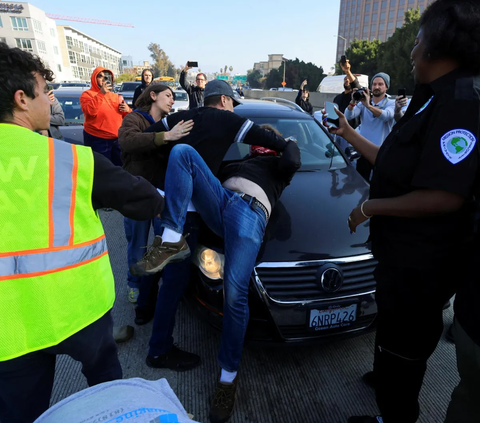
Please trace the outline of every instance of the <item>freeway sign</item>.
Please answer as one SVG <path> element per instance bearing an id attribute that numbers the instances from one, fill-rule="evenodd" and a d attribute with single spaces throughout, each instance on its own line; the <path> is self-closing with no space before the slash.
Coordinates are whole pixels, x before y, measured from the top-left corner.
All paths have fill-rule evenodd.
<path id="1" fill-rule="evenodd" d="M 240 75 L 236 76 L 233 76 L 232 81 L 233 84 L 239 83 L 241 84 L 245 84 L 247 81 L 247 76 L 245 75 Z"/>
<path id="2" fill-rule="evenodd" d="M 218 79 L 228 81 L 229 77 L 227 76 L 220 76 L 222 75 L 216 77 L 216 79 Z"/>

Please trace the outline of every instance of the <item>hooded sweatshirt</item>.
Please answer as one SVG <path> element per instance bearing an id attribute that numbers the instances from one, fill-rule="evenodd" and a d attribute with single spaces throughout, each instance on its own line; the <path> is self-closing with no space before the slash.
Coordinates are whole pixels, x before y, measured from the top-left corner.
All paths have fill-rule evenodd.
<path id="1" fill-rule="evenodd" d="M 112 92 L 105 94 L 101 93 L 97 83 L 97 75 L 103 71 L 109 71 L 113 76 L 113 72 L 103 67 L 97 67 L 93 72 L 91 76 L 91 89 L 84 91 L 80 97 L 80 104 L 85 117 L 84 129 L 88 134 L 105 139 L 114 139 L 118 138 L 118 130 L 122 123 L 122 119 L 127 113 L 119 111 L 120 97 L 116 94 Z"/>
<path id="2" fill-rule="evenodd" d="M 147 84 L 144 78 L 144 75 L 147 71 L 151 73 L 153 77 L 153 71 L 150 69 L 145 69 L 142 71 L 141 78 L 141 85 L 139 85 L 136 89 L 134 93 L 133 101 L 132 102 L 134 108 L 135 104 L 139 96 L 142 94 L 146 87 L 148 87 L 153 81 L 149 84 Z"/>

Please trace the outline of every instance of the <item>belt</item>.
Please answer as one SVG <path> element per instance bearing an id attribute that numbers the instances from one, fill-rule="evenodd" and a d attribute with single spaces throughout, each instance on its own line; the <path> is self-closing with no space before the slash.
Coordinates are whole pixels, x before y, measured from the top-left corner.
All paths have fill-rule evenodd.
<path id="1" fill-rule="evenodd" d="M 257 197 L 253 197 L 245 193 L 239 193 L 240 197 L 251 205 L 253 210 L 257 209 L 255 208 L 259 208 L 264 212 L 267 222 L 269 218 L 269 214 L 267 209 L 260 201 L 255 198 Z"/>

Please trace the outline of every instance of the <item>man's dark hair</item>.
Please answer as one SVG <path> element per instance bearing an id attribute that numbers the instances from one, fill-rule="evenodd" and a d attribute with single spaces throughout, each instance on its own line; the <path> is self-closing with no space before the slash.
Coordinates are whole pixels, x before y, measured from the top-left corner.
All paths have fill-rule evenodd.
<path id="1" fill-rule="evenodd" d="M 150 93 L 153 92 L 157 94 L 164 91 L 169 90 L 171 91 L 174 98 L 175 98 L 175 95 L 171 89 L 171 88 L 166 85 L 159 83 L 152 82 L 149 86 L 148 85 L 138 98 L 135 104 L 136 108 L 148 113 L 154 101 L 151 97 Z"/>
<path id="2" fill-rule="evenodd" d="M 51 82 L 53 79 L 53 72 L 45 66 L 40 58 L 18 48 L 10 48 L 4 43 L 0 43 L 0 122 L 6 122 L 12 119 L 15 105 L 14 98 L 15 93 L 19 90 L 24 91 L 27 96 L 33 99 L 35 98 L 35 89 L 37 84 L 34 73 L 38 73 L 47 81 Z"/>
<path id="3" fill-rule="evenodd" d="M 221 95 L 214 95 L 204 99 L 204 106 L 207 107 L 214 107 L 218 105 L 220 103 L 221 99 Z"/>
<path id="4" fill-rule="evenodd" d="M 464 69 L 480 72 L 480 31 L 477 29 L 480 21 L 480 2 L 477 0 L 437 0 L 428 7 L 423 14 L 420 20 L 420 27 L 423 31 L 426 44 L 425 54 L 432 59 L 451 59 L 457 62 Z"/>
<path id="5" fill-rule="evenodd" d="M 202 77 L 206 80 L 204 81 L 207 81 L 207 78 L 205 74 L 203 73 L 199 73 L 198 72 L 197 77 L 200 76 L 204 76 Z"/>

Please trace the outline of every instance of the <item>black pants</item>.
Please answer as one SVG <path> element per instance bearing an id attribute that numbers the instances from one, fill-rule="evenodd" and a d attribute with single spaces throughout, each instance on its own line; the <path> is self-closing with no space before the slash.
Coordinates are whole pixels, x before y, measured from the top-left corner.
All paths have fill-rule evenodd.
<path id="1" fill-rule="evenodd" d="M 458 279 L 458 268 L 440 263 L 437 269 L 423 270 L 391 267 L 379 264 L 375 272 L 377 287 L 376 300 L 378 308 L 378 323 L 375 348 L 374 371 L 377 379 L 376 394 L 377 404 L 385 423 L 413 423 L 417 421 L 419 414 L 418 396 L 422 385 L 428 359 L 435 349 L 443 330 L 442 307 L 455 291 L 455 283 Z"/>
<path id="2" fill-rule="evenodd" d="M 368 182 L 370 182 L 371 178 L 371 173 L 373 169 L 373 165 L 366 159 L 362 156 L 357 161 L 356 169 L 359 174 Z"/>
<path id="3" fill-rule="evenodd" d="M 117 354 L 117 347 L 112 334 L 113 322 L 109 311 L 102 317 L 82 330 L 55 346 L 31 353 L 11 360 L 0 362 L 0 422 L 5 423 L 31 423 L 44 412 L 48 409 L 54 380 L 56 354 L 65 354 L 82 363 L 82 372 L 87 379 L 88 385 L 92 386 L 104 382 L 122 378 L 122 371 Z"/>

